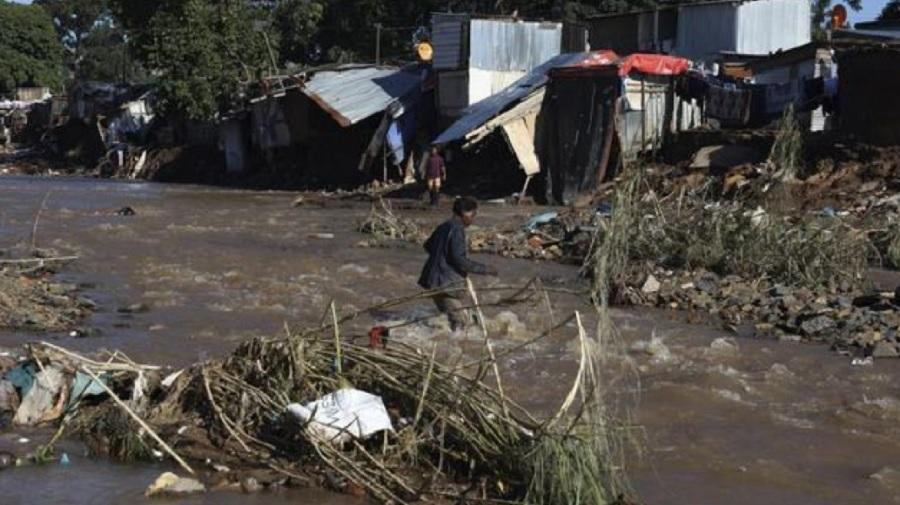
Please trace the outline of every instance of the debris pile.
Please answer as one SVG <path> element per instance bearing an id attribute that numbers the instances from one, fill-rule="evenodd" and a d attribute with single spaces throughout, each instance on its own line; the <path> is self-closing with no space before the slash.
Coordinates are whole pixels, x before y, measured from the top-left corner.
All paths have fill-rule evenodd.
<path id="1" fill-rule="evenodd" d="M 118 351 L 91 359 L 47 343 L 29 346 L 27 357 L 13 370 L 34 380 L 23 396 L 17 419 L 26 423 L 60 421 L 60 431 L 78 432 L 93 452 L 128 460 L 170 457 L 203 483 L 190 482 L 192 488 L 237 485 L 252 489 L 282 485 L 320 486 L 386 503 L 412 503 L 427 499 L 459 499 L 467 502 L 548 504 L 614 503 L 625 489 L 619 456 L 625 427 L 610 417 L 608 406 L 601 404 L 598 342 L 588 337 L 579 322 L 580 366 L 571 391 L 555 416 L 540 422 L 504 394 L 493 349 L 487 342 L 484 358 L 451 367 L 438 362 L 435 356 L 393 341 L 387 348 L 358 345 L 340 336 L 340 323 L 335 313 L 334 323 L 278 339 L 257 338 L 245 343 L 224 360 L 206 362 L 166 375 L 157 367 L 139 365 Z M 162 493 L 179 479 L 169 476 L 152 489 Z M 19 414 L 26 404 L 31 405 L 27 420 Z M 485 384 L 492 371 L 498 388 Z M 12 382 L 8 371 L 0 383 Z"/>
<path id="2" fill-rule="evenodd" d="M 92 303 L 78 295 L 78 287 L 72 284 L 53 282 L 51 278 L 52 272 L 47 265 L 60 264 L 52 259 L 0 260 L 0 329 L 38 331 L 64 331 L 73 330 L 94 308 Z"/>
<path id="3" fill-rule="evenodd" d="M 419 244 L 424 243 L 427 236 L 417 223 L 394 213 L 390 205 L 386 200 L 379 198 L 377 205 L 373 204 L 372 209 L 366 219 L 361 222 L 358 228 L 359 232 L 374 236 L 376 243 L 392 240 L 401 240 Z"/>

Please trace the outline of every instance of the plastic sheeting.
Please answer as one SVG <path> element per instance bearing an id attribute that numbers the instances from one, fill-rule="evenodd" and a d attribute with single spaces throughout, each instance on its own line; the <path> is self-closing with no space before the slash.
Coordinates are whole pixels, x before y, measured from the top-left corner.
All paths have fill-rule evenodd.
<path id="1" fill-rule="evenodd" d="M 686 59 L 677 57 L 654 54 L 633 54 L 624 58 L 619 65 L 619 75 L 627 75 L 633 71 L 637 71 L 646 74 L 663 76 L 684 74 L 690 67 L 690 61 Z"/>
<path id="2" fill-rule="evenodd" d="M 348 388 L 339 390 L 307 404 L 289 404 L 286 409 L 299 420 L 307 424 L 306 429 L 311 433 L 323 439 L 337 443 L 348 440 L 352 437 L 362 439 L 381 431 L 393 431 L 392 423 L 381 398 L 363 391 Z"/>

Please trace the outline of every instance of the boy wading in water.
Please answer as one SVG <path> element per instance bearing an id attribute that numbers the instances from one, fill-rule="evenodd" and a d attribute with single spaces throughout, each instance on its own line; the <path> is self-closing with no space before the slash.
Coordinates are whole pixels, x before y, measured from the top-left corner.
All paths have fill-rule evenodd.
<path id="1" fill-rule="evenodd" d="M 477 214 L 477 203 L 473 198 L 463 197 L 454 201 L 452 218 L 437 227 L 424 246 L 429 255 L 419 279 L 419 285 L 426 290 L 451 289 L 464 287 L 466 278 L 469 274 L 498 275 L 495 268 L 468 259 L 465 229 L 474 222 Z M 440 312 L 447 315 L 452 331 L 464 330 L 471 322 L 470 314 L 464 308 L 465 290 L 439 293 L 434 296 L 434 302 Z"/>
<path id="2" fill-rule="evenodd" d="M 432 147 L 428 161 L 426 171 L 426 179 L 427 185 L 430 195 L 430 205 L 437 206 L 439 202 L 441 188 L 446 179 L 445 159 L 441 156 L 437 147 Z"/>

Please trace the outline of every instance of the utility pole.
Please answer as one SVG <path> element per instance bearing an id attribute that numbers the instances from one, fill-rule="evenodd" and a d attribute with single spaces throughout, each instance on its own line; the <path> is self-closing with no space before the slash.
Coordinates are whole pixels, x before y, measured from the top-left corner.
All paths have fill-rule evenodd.
<path id="1" fill-rule="evenodd" d="M 380 65 L 381 55 L 381 33 L 382 27 L 381 23 L 375 23 L 376 31 L 376 42 L 375 57 L 375 61 L 376 65 Z"/>

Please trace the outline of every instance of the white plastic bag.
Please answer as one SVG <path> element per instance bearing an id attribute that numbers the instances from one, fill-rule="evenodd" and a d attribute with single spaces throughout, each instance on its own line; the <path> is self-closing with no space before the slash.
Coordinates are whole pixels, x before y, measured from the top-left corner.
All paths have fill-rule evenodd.
<path id="1" fill-rule="evenodd" d="M 287 406 L 287 410 L 300 421 L 308 424 L 306 430 L 313 436 L 334 443 L 343 443 L 352 437 L 362 439 L 380 431 L 394 430 L 383 401 L 380 397 L 355 389 L 342 389 L 304 405 L 296 403 Z"/>

